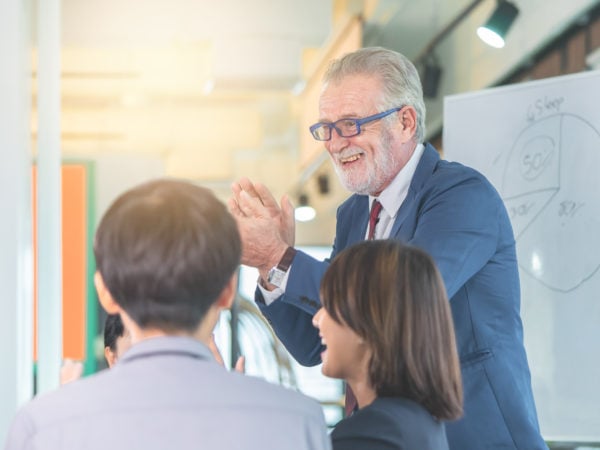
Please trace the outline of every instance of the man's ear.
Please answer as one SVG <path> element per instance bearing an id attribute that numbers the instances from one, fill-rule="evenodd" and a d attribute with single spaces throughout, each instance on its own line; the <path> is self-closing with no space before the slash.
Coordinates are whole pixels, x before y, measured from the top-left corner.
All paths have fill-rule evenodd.
<path id="1" fill-rule="evenodd" d="M 411 106 L 407 106 L 398 112 L 401 125 L 402 140 L 407 141 L 412 140 L 417 130 L 417 114 L 415 109 Z"/>
<path id="2" fill-rule="evenodd" d="M 225 286 L 214 305 L 220 309 L 229 309 L 232 305 L 237 291 L 238 279 L 238 275 L 237 270 L 232 276 L 228 283 Z"/>
<path id="3" fill-rule="evenodd" d="M 94 277 L 94 282 L 98 295 L 100 303 L 105 310 L 109 314 L 116 314 L 120 312 L 121 308 L 114 299 L 106 286 L 102 277 L 99 271 L 96 271 Z"/>

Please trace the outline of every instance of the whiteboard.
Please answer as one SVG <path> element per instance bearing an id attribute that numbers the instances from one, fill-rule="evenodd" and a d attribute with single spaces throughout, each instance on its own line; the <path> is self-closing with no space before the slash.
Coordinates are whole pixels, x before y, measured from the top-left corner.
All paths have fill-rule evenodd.
<path id="1" fill-rule="evenodd" d="M 525 338 L 541 432 L 548 441 L 600 442 L 600 70 L 446 97 L 444 103 L 444 123 L 443 140 L 445 157 L 472 167 L 485 174 L 502 196 L 511 219 L 516 240 L 521 282 L 522 303 L 521 307 Z"/>

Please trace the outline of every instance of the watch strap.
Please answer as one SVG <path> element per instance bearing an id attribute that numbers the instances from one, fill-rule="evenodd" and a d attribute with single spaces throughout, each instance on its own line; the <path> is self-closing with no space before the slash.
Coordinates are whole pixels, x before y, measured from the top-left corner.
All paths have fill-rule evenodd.
<path id="1" fill-rule="evenodd" d="M 293 259 L 297 252 L 295 248 L 290 246 L 289 246 L 284 253 L 281 259 L 277 265 L 277 269 L 283 272 L 287 272 L 289 269 L 293 260 Z"/>
<path id="2" fill-rule="evenodd" d="M 281 287 L 284 279 L 290 267 L 294 257 L 297 251 L 292 247 L 288 247 L 285 252 L 278 264 L 269 270 L 267 277 L 268 283 L 277 287 Z"/>

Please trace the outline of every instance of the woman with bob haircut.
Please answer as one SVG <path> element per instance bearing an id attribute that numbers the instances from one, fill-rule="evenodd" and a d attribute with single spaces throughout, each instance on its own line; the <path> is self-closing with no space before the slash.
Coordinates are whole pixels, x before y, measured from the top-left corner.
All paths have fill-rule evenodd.
<path id="1" fill-rule="evenodd" d="M 345 380 L 357 398 L 358 410 L 337 424 L 331 434 L 334 450 L 383 449 L 448 450 L 444 421 L 456 419 L 462 415 L 462 385 L 452 317 L 443 281 L 431 257 L 421 250 L 390 239 L 362 242 L 344 250 L 331 263 L 322 279 L 320 295 L 323 307 L 314 315 L 313 324 L 319 331 L 325 350 L 321 355 L 323 375 Z"/>

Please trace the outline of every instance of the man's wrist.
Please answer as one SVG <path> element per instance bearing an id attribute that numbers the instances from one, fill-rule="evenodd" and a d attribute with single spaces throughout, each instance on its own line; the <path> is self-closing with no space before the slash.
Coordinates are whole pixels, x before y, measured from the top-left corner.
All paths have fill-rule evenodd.
<path id="1" fill-rule="evenodd" d="M 289 246 L 285 250 L 278 263 L 274 266 L 265 274 L 261 271 L 261 278 L 265 283 L 264 288 L 270 290 L 269 286 L 280 287 L 293 261 L 296 251 L 293 247 Z"/>
<path id="2" fill-rule="evenodd" d="M 267 274 L 264 275 L 260 274 L 258 279 L 257 281 L 260 286 L 267 291 L 271 291 L 276 290 L 277 286 L 269 284 L 267 280 Z"/>

